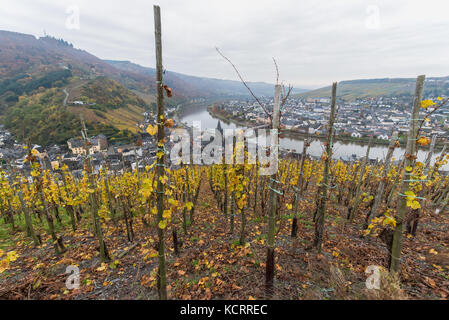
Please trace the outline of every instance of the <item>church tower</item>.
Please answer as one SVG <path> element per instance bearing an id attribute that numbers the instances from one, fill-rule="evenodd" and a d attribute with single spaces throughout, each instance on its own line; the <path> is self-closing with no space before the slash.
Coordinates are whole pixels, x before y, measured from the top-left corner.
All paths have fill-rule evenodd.
<path id="1" fill-rule="evenodd" d="M 221 122 L 222 121 L 218 120 L 218 124 L 217 125 L 216 130 L 218 130 L 223 137 L 223 130 L 221 126 Z"/>

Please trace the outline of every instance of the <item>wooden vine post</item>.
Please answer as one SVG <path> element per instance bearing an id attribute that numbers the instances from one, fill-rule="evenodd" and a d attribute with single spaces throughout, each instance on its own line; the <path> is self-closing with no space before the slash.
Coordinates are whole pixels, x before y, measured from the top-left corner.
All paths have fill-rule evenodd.
<path id="1" fill-rule="evenodd" d="M 83 128 L 82 135 L 84 140 L 86 157 L 85 162 L 85 168 L 87 172 L 89 184 L 93 191 L 89 193 L 89 196 L 92 208 L 92 218 L 94 229 L 95 234 L 99 242 L 100 258 L 102 262 L 110 262 L 110 257 L 104 239 L 103 231 L 102 231 L 100 218 L 98 214 L 99 208 L 96 196 L 96 182 L 93 175 L 93 169 L 90 160 L 89 142 L 87 133 L 87 129 L 84 121 L 82 119 L 82 124 Z"/>
<path id="2" fill-rule="evenodd" d="M 388 173 L 390 169 L 391 162 L 398 138 L 398 133 L 399 132 L 395 131 L 392 136 L 384 163 L 382 174 L 376 193 L 373 205 L 368 215 L 366 223 L 365 228 L 371 223 L 371 220 L 379 215 L 379 210 L 380 206 L 384 193 L 386 183 L 388 180 Z"/>
<path id="3" fill-rule="evenodd" d="M 269 187 L 270 191 L 269 198 L 268 227 L 267 248 L 266 271 L 266 278 L 265 285 L 268 294 L 271 294 L 273 289 L 274 269 L 275 260 L 274 256 L 275 242 L 276 214 L 278 206 L 278 192 L 276 184 L 277 182 L 277 175 L 278 169 L 276 172 L 270 176 L 270 182 Z M 280 115 L 281 93 L 282 89 L 281 85 L 277 84 L 275 85 L 274 104 L 271 125 L 271 129 L 278 131 L 280 123 Z M 278 135 L 276 135 L 275 139 L 271 141 L 270 157 L 272 157 L 274 150 L 275 161 L 278 161 L 279 143 Z"/>
<path id="4" fill-rule="evenodd" d="M 404 220 L 407 209 L 407 197 L 403 195 L 410 189 L 408 181 L 410 176 L 411 171 L 404 170 L 400 186 L 398 208 L 398 212 L 396 220 L 396 225 L 393 236 L 393 240 L 391 252 L 391 257 L 390 272 L 397 273 L 400 268 L 400 258 L 402 247 L 402 236 L 404 228 Z M 418 127 L 419 115 L 425 79 L 425 75 L 422 75 L 417 78 L 412 112 L 411 116 L 404 163 L 404 168 L 414 167 L 416 158 L 416 143 Z"/>
<path id="5" fill-rule="evenodd" d="M 27 207 L 23 198 L 23 193 L 21 189 L 18 193 L 19 201 L 20 201 L 20 205 L 23 211 L 25 219 L 26 225 L 27 235 L 32 238 L 35 246 L 37 247 L 37 246 L 41 245 L 41 240 L 39 236 L 36 233 L 33 227 L 32 220 L 30 213 Z"/>
<path id="6" fill-rule="evenodd" d="M 430 147 L 426 158 L 424 167 L 425 169 L 425 175 L 428 175 L 430 171 L 431 167 L 431 162 L 435 147 L 437 138 L 437 136 L 436 134 L 432 136 Z"/>
<path id="7" fill-rule="evenodd" d="M 358 209 L 360 203 L 361 191 L 361 187 L 363 183 L 363 179 L 366 169 L 366 168 L 369 158 L 373 137 L 371 137 L 369 141 L 367 149 L 366 154 L 362 162 L 361 167 L 359 174 L 359 177 L 356 189 L 356 191 L 352 206 L 348 215 L 348 219 L 351 223 L 352 222 Z"/>
<path id="8" fill-rule="evenodd" d="M 327 193 L 328 189 L 329 176 L 329 172 L 330 164 L 332 156 L 332 146 L 333 128 L 335 120 L 336 112 L 336 97 L 337 83 L 333 83 L 332 90 L 332 96 L 330 116 L 327 130 L 327 134 L 325 156 L 323 176 L 323 180 L 318 197 L 318 205 L 316 213 L 317 213 L 315 221 L 315 233 L 313 246 L 317 248 L 319 254 L 321 252 L 324 230 L 324 224 L 326 208 Z"/>
<path id="9" fill-rule="evenodd" d="M 158 226 L 163 219 L 165 187 L 161 180 L 164 175 L 164 162 L 165 158 L 164 139 L 164 112 L 163 89 L 163 81 L 162 77 L 163 73 L 162 56 L 161 24 L 160 7 L 155 4 L 154 9 L 155 41 L 156 53 L 156 79 L 157 101 L 157 132 L 158 152 L 156 168 L 157 194 L 157 212 L 158 234 L 158 256 L 159 260 L 158 275 L 158 285 L 159 297 L 162 301 L 167 299 L 166 280 L 165 241 L 164 243 L 164 230 Z"/>
<path id="10" fill-rule="evenodd" d="M 418 208 L 413 210 L 408 220 L 406 228 L 407 232 L 413 236 L 415 236 L 418 227 L 421 209 L 422 208 Z M 433 135 L 431 141 L 430 147 L 424 165 L 424 170 L 423 174 L 427 177 L 424 179 L 428 180 L 429 174 L 431 167 L 430 165 L 436 143 L 437 135 Z M 425 196 L 424 190 L 422 190 L 418 192 L 418 196 L 421 197 Z M 418 139 L 418 134 L 417 137 Z"/>
<path id="11" fill-rule="evenodd" d="M 304 168 L 305 160 L 307 156 L 307 150 L 310 144 L 308 138 L 305 138 L 303 142 L 303 148 L 298 177 L 297 185 L 295 188 L 294 215 L 294 216 L 292 223 L 291 232 L 291 237 L 295 238 L 297 234 L 297 228 L 298 230 L 297 222 L 299 203 L 301 199 L 300 199 L 303 193 L 303 182 Z"/>
<path id="12" fill-rule="evenodd" d="M 281 115 L 280 108 L 287 100 L 293 88 L 290 84 L 287 91 L 283 91 L 283 86 L 279 84 L 279 70 L 275 59 L 273 57 L 277 75 L 274 96 L 274 100 L 273 111 L 271 115 L 246 83 L 232 61 L 222 54 L 218 48 L 216 48 L 217 52 L 227 61 L 231 64 L 243 84 L 266 114 L 270 119 L 270 129 L 275 132 L 275 136 L 271 135 L 269 157 L 275 157 L 276 165 L 276 170 L 273 174 L 269 175 L 268 206 L 268 221 L 267 244 L 266 275 L 265 283 L 266 291 L 269 295 L 272 294 L 274 274 L 274 255 L 276 228 L 276 216 L 278 209 L 278 195 L 282 194 L 277 185 L 282 184 L 277 180 L 278 172 L 279 138 L 280 117 Z M 231 196 L 231 233 L 233 230 L 233 217 L 235 210 L 235 191 Z M 261 193 L 261 200 L 262 210 L 264 210 L 265 193 L 264 190 L 266 178 L 264 180 Z M 253 206 L 255 210 L 256 205 Z"/>

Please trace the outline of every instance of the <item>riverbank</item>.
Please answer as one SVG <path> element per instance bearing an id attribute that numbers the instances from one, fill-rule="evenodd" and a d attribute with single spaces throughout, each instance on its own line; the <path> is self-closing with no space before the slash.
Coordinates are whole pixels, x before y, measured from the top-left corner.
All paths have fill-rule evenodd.
<path id="1" fill-rule="evenodd" d="M 255 126 L 255 123 L 245 121 L 235 118 L 230 118 L 220 113 L 216 112 L 213 111 L 211 107 L 208 107 L 207 109 L 209 113 L 212 117 L 216 118 L 226 123 L 227 124 L 233 123 L 239 126 L 246 127 L 251 127 Z"/>
<path id="2" fill-rule="evenodd" d="M 228 124 L 233 123 L 239 126 L 244 127 L 254 127 L 261 124 L 255 122 L 242 120 L 242 119 L 232 117 L 226 114 L 214 111 L 212 107 L 209 106 L 207 109 L 208 113 L 213 117 L 218 119 Z M 305 133 L 290 129 L 284 129 L 281 133 L 284 137 L 296 140 L 304 140 L 307 136 L 321 141 L 326 139 L 326 135 L 322 134 L 315 135 L 308 135 Z M 356 138 L 348 136 L 340 136 L 335 136 L 335 141 L 346 143 L 356 143 L 365 145 L 369 143 L 370 137 L 364 137 Z M 390 142 L 389 140 L 373 139 L 372 144 L 375 146 L 388 146 Z M 399 141 L 404 148 L 406 144 L 406 136 L 400 136 Z M 435 146 L 436 151 L 443 150 L 444 144 L 438 142 Z M 429 148 L 427 147 L 425 148 L 419 148 L 425 150 Z"/>
<path id="3" fill-rule="evenodd" d="M 253 127 L 259 125 L 258 123 L 246 121 L 236 118 L 230 117 L 218 112 L 214 112 L 212 108 L 208 107 L 208 111 L 211 116 L 220 120 L 228 124 L 233 123 L 239 126 L 246 127 Z M 285 137 L 298 140 L 302 140 L 308 136 L 307 134 L 295 130 L 289 129 L 285 129 L 281 131 Z M 334 141 L 338 141 L 352 143 L 359 143 L 366 144 L 369 142 L 369 138 L 357 138 L 340 136 L 336 136 Z M 389 140 L 381 140 L 377 139 L 373 141 L 374 146 L 375 145 L 389 146 Z M 308 135 L 314 139 L 323 140 L 327 137 L 325 136 L 327 135 L 321 134 Z"/>

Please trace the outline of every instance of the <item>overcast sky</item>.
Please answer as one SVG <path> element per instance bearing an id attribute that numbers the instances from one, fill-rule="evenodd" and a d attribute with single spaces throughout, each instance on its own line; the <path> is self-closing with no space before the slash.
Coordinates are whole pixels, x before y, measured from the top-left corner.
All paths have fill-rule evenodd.
<path id="1" fill-rule="evenodd" d="M 154 66 L 154 37 L 153 4 L 161 5 L 164 66 L 169 70 L 194 75 L 237 80 L 232 67 L 217 54 L 214 47 L 219 47 L 238 67 L 248 81 L 275 82 L 275 74 L 272 57 L 276 58 L 280 67 L 281 79 L 298 87 L 312 88 L 327 85 L 334 81 L 367 78 L 392 77 L 414 77 L 420 74 L 431 76 L 449 76 L 449 0 L 372 0 L 368 1 L 356 0 L 278 0 L 274 1 L 256 0 L 161 0 L 157 2 L 140 0 L 0 0 L 0 29 L 42 36 L 45 32 L 73 43 L 75 47 L 86 50 L 102 59 L 128 60 L 146 66 Z"/>

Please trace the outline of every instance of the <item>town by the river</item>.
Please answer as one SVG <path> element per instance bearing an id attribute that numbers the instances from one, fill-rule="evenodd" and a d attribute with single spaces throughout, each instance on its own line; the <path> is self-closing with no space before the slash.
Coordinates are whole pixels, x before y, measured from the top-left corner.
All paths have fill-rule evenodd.
<path id="1" fill-rule="evenodd" d="M 224 121 L 212 116 L 208 110 L 207 105 L 201 103 L 192 105 L 188 108 L 184 108 L 183 113 L 180 118 L 180 121 L 191 127 L 193 121 L 201 121 L 201 130 L 216 128 L 219 120 L 223 129 L 245 129 L 245 126 L 229 121 Z M 334 145 L 333 159 L 353 160 L 361 158 L 366 155 L 367 143 L 360 143 L 336 141 Z M 289 150 L 295 153 L 301 153 L 303 146 L 303 139 L 297 138 L 290 138 L 284 137 L 280 139 L 280 147 L 284 150 Z M 382 145 L 373 145 L 370 151 L 370 160 L 383 160 L 389 147 Z M 313 157 L 320 157 L 324 149 L 323 143 L 318 139 L 314 139 L 311 143 L 307 153 Z M 397 161 L 403 157 L 405 150 L 404 148 L 396 148 L 393 156 Z M 418 153 L 418 161 L 425 161 L 427 150 L 420 150 Z M 432 164 L 436 157 L 440 155 L 441 150 L 435 152 L 432 158 Z M 449 171 L 449 165 L 442 166 L 443 171 Z"/>

